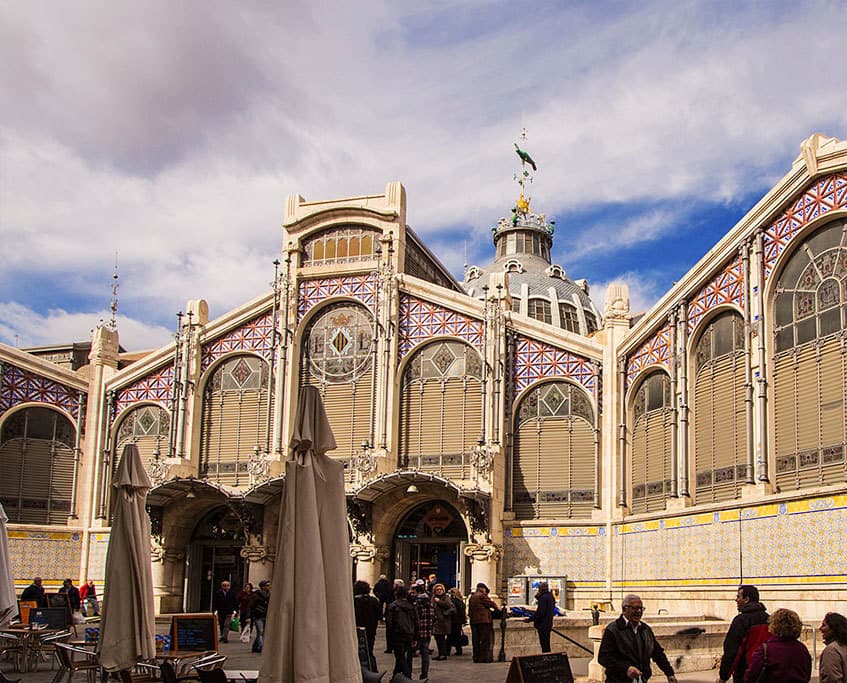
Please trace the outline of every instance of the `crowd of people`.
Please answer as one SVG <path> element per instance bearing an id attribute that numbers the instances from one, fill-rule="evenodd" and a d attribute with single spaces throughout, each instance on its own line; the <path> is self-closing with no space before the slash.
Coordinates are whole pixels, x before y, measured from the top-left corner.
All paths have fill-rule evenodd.
<path id="1" fill-rule="evenodd" d="M 812 659 L 807 647 L 800 641 L 802 622 L 798 614 L 791 609 L 778 609 L 769 615 L 754 585 L 742 585 L 737 589 L 736 602 L 738 613 L 732 621 L 725 637 L 716 683 L 805 683 L 809 683 L 812 675 Z M 640 596 L 631 594 L 623 599 L 621 616 L 605 628 L 598 653 L 598 663 L 606 669 L 606 683 L 630 683 L 634 681 L 646 681 L 652 676 L 651 661 L 665 674 L 669 683 L 676 683 L 675 671 L 652 629 L 642 621 L 644 606 Z M 847 683 L 847 619 L 838 613 L 827 613 L 819 626 L 825 645 L 819 664 L 819 683 Z"/>

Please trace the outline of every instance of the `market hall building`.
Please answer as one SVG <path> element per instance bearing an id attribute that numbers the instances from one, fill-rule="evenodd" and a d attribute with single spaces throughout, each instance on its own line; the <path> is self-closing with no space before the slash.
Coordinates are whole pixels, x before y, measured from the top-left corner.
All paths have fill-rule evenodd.
<path id="1" fill-rule="evenodd" d="M 149 493 L 156 605 L 161 613 L 209 609 L 212 588 L 222 580 L 259 582 L 287 552 L 275 544 L 286 453 L 299 387 L 312 384 L 321 392 L 339 447 L 329 454 L 345 464 L 353 575 L 373 583 L 381 573 L 406 579 L 431 573 L 467 592 L 480 580 L 504 596 L 511 576 L 558 577 L 565 585 L 565 605 L 574 611 L 637 590 L 657 610 L 730 616 L 738 582 L 757 583 L 769 605 L 790 604 L 809 620 L 847 598 L 847 489 L 845 463 L 847 399 L 847 142 L 817 134 L 806 140 L 789 172 L 647 313 L 633 316 L 625 284 L 598 294 L 550 259 L 553 228 L 523 194 L 493 228 L 494 258 L 490 265 L 469 267 L 458 283 L 406 223 L 406 192 L 399 182 L 388 183 L 384 194 L 326 201 L 288 197 L 273 288 L 212 321 L 205 300 L 189 300 L 173 343 L 151 352 L 131 354 L 120 349 L 117 328 L 103 324 L 88 344 L 24 351 L 0 345 L 0 498 L 8 516 L 15 577 L 19 589 L 40 574 L 49 588 L 69 576 L 101 583 L 109 537 L 111 476 L 125 444 L 138 445 L 155 486 Z"/>

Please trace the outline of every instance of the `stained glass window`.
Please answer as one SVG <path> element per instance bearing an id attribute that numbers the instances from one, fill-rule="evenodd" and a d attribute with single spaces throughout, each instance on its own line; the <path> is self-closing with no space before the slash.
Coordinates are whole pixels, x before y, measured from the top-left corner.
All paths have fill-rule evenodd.
<path id="1" fill-rule="evenodd" d="M 360 306 L 344 303 L 325 308 L 312 323 L 307 333 L 307 361 L 310 375 L 321 382 L 341 384 L 356 380 L 371 367 L 373 324 L 372 319 L 365 309 Z"/>

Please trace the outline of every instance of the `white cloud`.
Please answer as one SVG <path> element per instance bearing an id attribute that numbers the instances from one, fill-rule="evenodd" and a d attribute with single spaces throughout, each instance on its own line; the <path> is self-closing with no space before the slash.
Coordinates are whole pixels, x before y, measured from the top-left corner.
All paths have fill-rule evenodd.
<path id="1" fill-rule="evenodd" d="M 174 5 L 79 3 L 5 3 L 0 10 L 0 110 L 0 228 L 5 264 L 0 286 L 62 275 L 77 299 L 103 300 L 102 276 L 119 252 L 122 310 L 161 324 L 190 298 L 206 297 L 216 315 L 265 291 L 281 241 L 280 224 L 286 195 L 296 191 L 310 200 L 379 192 L 388 180 L 401 179 L 409 190 L 409 222 L 456 274 L 460 271 L 457 243 L 443 237 L 449 226 L 469 225 L 469 251 L 490 244 L 488 228 L 510 208 L 516 192 L 512 177 L 517 163 L 510 146 L 523 122 L 530 130 L 529 148 L 540 167 L 532 191 L 535 207 L 567 225 L 567 212 L 604 204 L 634 202 L 658 207 L 622 228 L 602 219 L 576 246 L 585 255 L 611 242 L 684 238 L 676 213 L 661 203 L 710 202 L 761 191 L 787 170 L 801 140 L 817 129 L 845 138 L 847 72 L 829 64 L 842 47 L 847 17 L 842 3 L 724 8 L 719 15 L 709 3 L 619 5 L 619 13 L 583 6 L 518 11 L 511 3 L 428 3 L 424 6 L 379 2 L 263 5 L 187 2 Z M 640 274 L 638 263 L 622 266 Z"/>
<path id="2" fill-rule="evenodd" d="M 45 315 L 41 315 L 23 305 L 13 302 L 0 302 L 0 341 L 12 346 L 22 347 L 39 346 L 60 343 L 82 342 L 90 340 L 93 328 L 101 321 L 109 319 L 110 314 L 108 310 L 86 313 L 72 313 L 59 309 L 52 309 Z M 171 332 L 163 327 L 119 315 L 117 319 L 120 341 L 123 347 L 132 350 L 154 348 L 167 344 L 171 339 Z"/>

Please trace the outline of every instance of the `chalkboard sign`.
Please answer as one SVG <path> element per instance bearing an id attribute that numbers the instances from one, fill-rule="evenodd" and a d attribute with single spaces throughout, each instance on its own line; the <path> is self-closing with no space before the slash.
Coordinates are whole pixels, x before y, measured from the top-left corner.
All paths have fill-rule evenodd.
<path id="1" fill-rule="evenodd" d="M 71 609 L 69 601 L 69 597 L 67 593 L 47 593 L 48 603 L 51 608 L 56 607 L 61 607 L 65 609 L 67 618 L 66 624 L 68 625 L 72 623 L 72 618 Z"/>
<path id="2" fill-rule="evenodd" d="M 173 616 L 171 628 L 172 646 L 174 650 L 193 651 L 218 651 L 218 626 L 216 617 L 210 613 L 178 614 Z"/>
<path id="3" fill-rule="evenodd" d="M 31 625 L 43 625 L 50 629 L 57 629 L 62 630 L 66 628 L 68 624 L 67 619 L 67 609 L 64 607 L 53 607 L 49 608 L 38 608 L 30 609 L 29 616 Z"/>
<path id="4" fill-rule="evenodd" d="M 506 683 L 574 683 L 574 680 L 567 655 L 563 653 L 548 653 L 538 655 L 519 657 L 513 657 L 507 677 Z"/>

